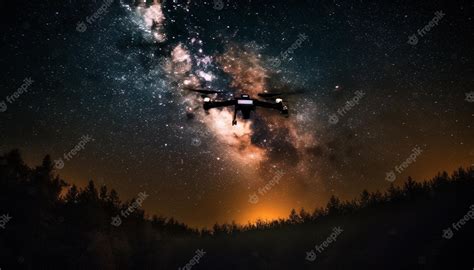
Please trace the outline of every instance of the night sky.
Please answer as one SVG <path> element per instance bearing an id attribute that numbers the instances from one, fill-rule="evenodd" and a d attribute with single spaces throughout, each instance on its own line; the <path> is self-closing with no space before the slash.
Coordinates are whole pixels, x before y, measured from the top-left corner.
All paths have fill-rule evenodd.
<path id="1" fill-rule="evenodd" d="M 270 219 L 287 216 L 292 208 L 310 210 L 325 204 L 332 194 L 345 199 L 355 198 L 363 189 L 384 190 L 390 185 L 386 173 L 395 172 L 397 185 L 410 175 L 418 181 L 430 178 L 440 171 L 470 166 L 474 163 L 474 74 L 473 53 L 474 29 L 472 1 L 393 1 L 278 1 L 165 1 L 140 5 L 125 1 L 4 1 L 0 2 L 1 23 L 0 140 L 2 153 L 18 147 L 29 165 L 37 165 L 47 153 L 55 160 L 63 159 L 64 167 L 56 172 L 69 182 L 82 187 L 90 180 L 117 190 L 121 198 L 129 199 L 144 191 L 150 195 L 143 204 L 147 213 L 173 217 L 192 226 L 209 226 L 216 222 L 247 222 L 257 218 Z M 260 109 L 248 121 L 238 118 L 238 126 L 231 126 L 232 110 L 212 109 L 207 115 L 202 108 L 202 99 L 198 94 L 183 90 L 184 86 L 211 88 L 225 93 L 213 98 L 226 99 L 241 93 L 282 92 L 290 107 L 290 118 L 285 118 L 275 111 Z M 84 147 L 67 160 L 63 157 L 82 141 Z M 408 159 L 417 148 L 422 150 L 411 163 Z M 258 203 L 248 201 L 252 194 L 258 195 Z M 404 169 L 395 169 L 408 160 Z"/>

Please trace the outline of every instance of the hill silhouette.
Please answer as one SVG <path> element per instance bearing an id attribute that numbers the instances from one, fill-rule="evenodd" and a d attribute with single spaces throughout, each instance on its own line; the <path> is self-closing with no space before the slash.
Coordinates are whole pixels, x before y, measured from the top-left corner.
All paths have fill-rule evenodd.
<path id="1" fill-rule="evenodd" d="M 24 163 L 18 149 L 0 156 L 0 269 L 245 269 L 473 269 L 474 261 L 470 256 L 473 250 L 474 228 L 474 168 L 459 169 L 451 175 L 445 172 L 439 174 L 429 181 L 420 183 L 410 178 L 400 186 L 392 185 L 384 193 L 363 191 L 359 197 L 351 201 L 342 201 L 333 196 L 325 208 L 319 208 L 311 212 L 293 210 L 287 219 L 283 219 L 240 226 L 236 224 L 217 224 L 210 230 L 197 230 L 170 218 L 154 216 L 150 218 L 139 207 L 139 197 L 122 203 L 116 191 L 105 186 L 96 187 L 93 181 L 81 189 L 56 176 L 51 158 L 47 155 L 40 166 L 31 169 Z M 113 218 L 125 213 L 127 217 L 112 225 Z"/>

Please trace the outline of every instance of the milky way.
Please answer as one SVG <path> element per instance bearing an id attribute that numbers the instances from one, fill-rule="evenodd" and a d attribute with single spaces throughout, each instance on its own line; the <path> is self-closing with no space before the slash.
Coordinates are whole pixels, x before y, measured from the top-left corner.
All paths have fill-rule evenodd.
<path id="1" fill-rule="evenodd" d="M 260 118 L 258 122 L 250 120 L 240 122 L 235 128 L 231 125 L 233 110 L 229 108 L 212 110 L 204 114 L 199 96 L 183 89 L 184 87 L 199 88 L 203 87 L 210 88 L 223 85 L 219 91 L 228 95 L 220 98 L 228 98 L 245 93 L 255 97 L 260 93 L 276 91 L 269 86 L 268 82 L 271 76 L 282 71 L 271 65 L 271 57 L 262 54 L 262 47 L 254 43 L 240 44 L 231 40 L 225 45 L 221 54 L 208 55 L 203 51 L 204 41 L 190 35 L 199 37 L 200 33 L 189 29 L 190 36 L 172 46 L 171 52 L 162 69 L 173 83 L 168 91 L 182 91 L 178 101 L 186 107 L 186 111 L 192 118 L 204 124 L 206 129 L 218 140 L 219 151 L 224 151 L 230 162 L 241 164 L 246 169 L 259 170 L 264 163 L 271 166 L 279 161 L 272 160 L 270 151 L 282 151 L 282 145 L 289 145 L 291 151 L 295 151 L 302 161 L 307 162 L 306 150 L 318 146 L 313 134 L 316 130 L 309 132 L 302 131 L 296 118 L 284 119 L 268 115 Z M 162 28 L 166 21 L 161 11 L 162 7 L 159 3 L 155 2 L 148 7 L 142 4 L 135 7 L 124 5 L 127 9 L 142 17 L 142 23 L 138 26 L 148 35 L 153 24 L 155 32 L 161 33 L 155 42 L 160 43 L 166 41 L 161 37 L 166 35 Z M 215 72 L 229 76 L 229 82 L 226 86 Z M 298 162 L 296 170 L 303 171 L 309 164 Z M 280 167 L 286 163 L 280 158 L 279 163 Z M 187 10 L 188 4 L 180 8 Z M 272 132 L 279 135 L 272 137 Z M 305 106 L 299 108 L 305 111 Z M 311 105 L 306 103 L 306 107 Z"/>

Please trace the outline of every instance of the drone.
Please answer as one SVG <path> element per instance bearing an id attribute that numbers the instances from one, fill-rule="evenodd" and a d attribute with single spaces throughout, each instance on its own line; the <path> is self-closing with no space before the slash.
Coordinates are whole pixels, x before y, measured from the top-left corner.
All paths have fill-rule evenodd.
<path id="1" fill-rule="evenodd" d="M 209 109 L 223 107 L 234 106 L 234 113 L 232 122 L 232 126 L 237 125 L 237 115 L 240 111 L 243 119 L 250 119 L 251 112 L 256 110 L 256 107 L 260 107 L 278 110 L 280 113 L 286 117 L 288 117 L 288 106 L 281 97 L 284 94 L 278 93 L 266 93 L 268 92 L 258 94 L 259 97 L 266 100 L 251 98 L 249 94 L 243 93 L 239 96 L 232 99 L 226 100 L 213 100 L 207 95 L 218 94 L 222 94 L 224 92 L 206 89 L 184 88 L 187 90 L 195 92 L 200 93 L 203 98 L 204 102 L 203 107 L 205 111 L 208 111 Z M 273 101 L 268 101 L 273 99 Z"/>

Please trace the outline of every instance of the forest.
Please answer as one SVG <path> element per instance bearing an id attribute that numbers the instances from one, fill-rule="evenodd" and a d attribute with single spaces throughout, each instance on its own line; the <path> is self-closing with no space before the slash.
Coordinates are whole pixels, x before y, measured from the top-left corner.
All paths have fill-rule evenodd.
<path id="1" fill-rule="evenodd" d="M 262 221 L 247 225 L 229 224 L 217 224 L 208 229 L 192 228 L 170 217 L 149 216 L 134 203 L 136 198 L 128 201 L 121 201 L 117 192 L 105 186 L 98 187 L 92 180 L 84 189 L 71 185 L 57 175 L 50 155 L 44 158 L 42 164 L 34 168 L 27 166 L 18 150 L 13 150 L 0 156 L 0 269 L 223 269 L 471 269 L 474 265 L 472 258 L 472 241 L 474 234 L 474 168 L 460 168 L 451 174 L 442 171 L 428 181 L 416 181 L 411 178 L 397 185 L 391 184 L 387 190 L 374 192 L 362 191 L 359 197 L 344 202 L 333 195 L 325 206 L 309 211 L 304 209 L 292 210 L 287 218 L 268 222 Z M 120 212 L 127 212 L 127 219 L 122 219 L 119 227 L 110 223 Z M 127 211 L 132 206 L 135 211 Z"/>

